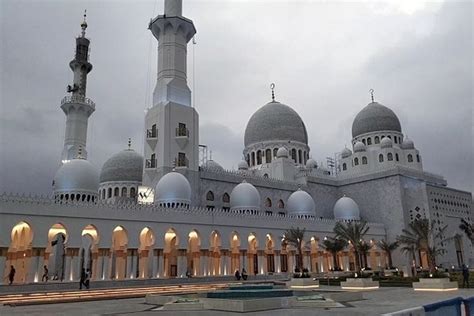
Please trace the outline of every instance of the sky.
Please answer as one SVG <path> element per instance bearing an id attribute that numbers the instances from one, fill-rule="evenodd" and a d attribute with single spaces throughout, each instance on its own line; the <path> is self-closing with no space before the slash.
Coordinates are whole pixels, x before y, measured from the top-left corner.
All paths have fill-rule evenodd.
<path id="1" fill-rule="evenodd" d="M 472 2 L 403 0 L 397 1 L 214 1 L 184 0 L 183 15 L 193 20 L 197 31 L 195 45 L 188 44 L 188 85 L 193 91 L 194 105 L 200 116 L 200 142 L 212 149 L 212 158 L 228 169 L 236 168 L 242 157 L 244 130 L 251 115 L 271 99 L 270 84 L 275 83 L 276 99 L 296 109 L 308 129 L 310 156 L 319 162 L 350 145 L 352 120 L 370 100 L 369 88 L 375 90 L 375 100 L 391 108 L 400 118 L 403 133 L 411 138 L 421 153 L 425 170 L 443 175 L 451 187 L 473 192 L 473 182 L 473 6 Z M 80 32 L 83 10 L 87 8 L 87 35 L 91 41 L 90 60 L 94 67 L 88 78 L 87 96 L 96 102 L 96 110 L 89 119 L 88 140 L 88 159 L 99 169 L 110 156 L 126 148 L 130 136 L 134 150 L 143 152 L 145 109 L 150 106 L 156 78 L 156 41 L 147 27 L 150 19 L 163 12 L 163 0 L 153 1 L 1 0 L 0 8 L 0 191 L 50 194 L 52 180 L 60 162 L 64 139 L 65 117 L 59 103 L 66 94 L 66 86 L 72 82 L 72 73 L 68 65 L 74 54 L 75 38 Z"/>

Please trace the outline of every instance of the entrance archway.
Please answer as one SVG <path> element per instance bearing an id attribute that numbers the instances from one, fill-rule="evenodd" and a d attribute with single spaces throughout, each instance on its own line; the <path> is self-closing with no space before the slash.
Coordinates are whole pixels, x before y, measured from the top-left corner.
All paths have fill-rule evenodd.
<path id="1" fill-rule="evenodd" d="M 266 272 L 269 273 L 274 273 L 275 271 L 274 247 L 274 243 L 271 234 L 267 234 L 266 237 L 265 249 L 266 267 Z"/>
<path id="2" fill-rule="evenodd" d="M 222 273 L 221 268 L 222 270 L 221 263 L 221 254 L 220 250 L 221 244 L 221 239 L 220 235 L 218 231 L 214 231 L 211 233 L 210 240 L 210 253 L 209 257 L 210 263 L 210 274 L 213 275 L 221 275 Z"/>
<path id="3" fill-rule="evenodd" d="M 235 232 L 235 231 L 231 233 L 230 241 L 231 257 L 231 270 L 234 274 L 236 270 L 240 271 L 242 267 L 240 265 L 240 244 L 241 246 L 240 238 L 237 232 Z"/>
<path id="4" fill-rule="evenodd" d="M 48 232 L 48 245 L 45 252 L 44 265 L 48 267 L 49 272 L 49 276 L 53 280 L 59 280 L 63 281 L 65 277 L 65 244 L 67 240 L 67 232 L 65 227 L 61 223 L 57 223 L 52 226 Z"/>
<path id="5" fill-rule="evenodd" d="M 149 227 L 144 227 L 140 233 L 139 240 L 140 240 L 139 255 L 139 278 L 152 278 L 152 266 L 153 246 L 155 242 L 155 236 L 153 232 Z"/>
<path id="6" fill-rule="evenodd" d="M 258 241 L 255 234 L 254 233 L 250 233 L 248 237 L 248 273 L 252 273 L 252 274 L 256 275 L 259 273 L 258 268 L 258 252 L 257 254 L 258 246 Z"/>
<path id="7" fill-rule="evenodd" d="M 16 270 L 13 283 L 24 283 L 28 281 L 28 273 L 31 263 L 32 249 L 33 231 L 30 225 L 23 221 L 14 226 L 11 232 L 11 241 L 10 246 L 8 249 L 4 272 L 4 276 L 8 276 L 12 266 Z"/>
<path id="8" fill-rule="evenodd" d="M 177 247 L 179 243 L 178 237 L 174 229 L 170 228 L 165 234 L 165 246 L 163 251 L 164 263 L 164 277 L 176 277 L 178 272 L 177 259 L 178 251 Z"/>
<path id="9" fill-rule="evenodd" d="M 191 275 L 196 276 L 200 274 L 199 270 L 200 266 L 200 254 L 201 240 L 199 234 L 196 230 L 192 230 L 188 235 L 188 239 L 187 260 L 187 272 L 193 274 Z"/>
<path id="10" fill-rule="evenodd" d="M 112 240 L 112 247 L 111 251 L 112 255 L 112 260 L 111 277 L 115 279 L 122 279 L 126 278 L 127 258 L 128 239 L 128 235 L 125 229 L 121 226 L 117 226 L 113 231 Z"/>

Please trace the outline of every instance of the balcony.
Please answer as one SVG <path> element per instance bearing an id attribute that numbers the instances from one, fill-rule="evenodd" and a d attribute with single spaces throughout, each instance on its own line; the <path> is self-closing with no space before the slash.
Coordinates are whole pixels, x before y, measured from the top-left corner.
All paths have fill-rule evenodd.
<path id="1" fill-rule="evenodd" d="M 71 103 L 79 103 L 86 104 L 90 106 L 95 110 L 95 103 L 90 99 L 86 97 L 79 95 L 70 95 L 72 96 L 67 96 L 62 99 L 61 102 L 61 106 Z"/>
<path id="2" fill-rule="evenodd" d="M 157 129 L 147 129 L 146 132 L 146 138 L 149 139 L 156 139 L 157 137 Z"/>
<path id="3" fill-rule="evenodd" d="M 152 169 L 156 168 L 157 164 L 157 160 L 155 159 L 148 159 L 146 160 L 145 161 L 145 168 L 148 169 Z"/>
<path id="4" fill-rule="evenodd" d="M 179 137 L 185 137 L 189 138 L 189 130 L 186 128 L 179 127 L 177 128 L 176 129 L 176 135 L 174 136 Z"/>
<path id="5" fill-rule="evenodd" d="M 185 168 L 189 167 L 189 162 L 188 158 L 181 159 L 176 158 L 175 157 L 174 164 L 176 168 Z"/>

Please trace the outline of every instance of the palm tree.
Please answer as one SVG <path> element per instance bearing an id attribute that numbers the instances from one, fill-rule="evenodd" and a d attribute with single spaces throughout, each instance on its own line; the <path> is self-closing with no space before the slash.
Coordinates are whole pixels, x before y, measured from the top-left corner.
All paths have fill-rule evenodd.
<path id="1" fill-rule="evenodd" d="M 399 247 L 399 242 L 397 241 L 391 243 L 386 241 L 387 240 L 382 240 L 377 243 L 377 244 L 380 249 L 386 253 L 388 260 L 388 268 L 392 268 L 393 267 L 392 260 L 392 251 L 393 251 Z"/>
<path id="2" fill-rule="evenodd" d="M 333 266 L 335 271 L 338 267 L 339 269 L 339 264 L 337 254 L 341 251 L 346 247 L 347 243 L 346 241 L 338 238 L 328 238 L 323 241 L 322 245 L 326 250 L 332 254 L 333 258 Z"/>
<path id="3" fill-rule="evenodd" d="M 365 268 L 367 268 L 367 255 L 370 250 L 372 247 L 372 245 L 364 241 L 360 241 L 357 245 L 357 247 L 361 257 L 362 265 Z"/>
<path id="4" fill-rule="evenodd" d="M 305 245 L 304 240 L 305 228 L 301 229 L 299 227 L 295 228 L 291 228 L 286 230 L 283 236 L 282 237 L 282 242 L 293 246 L 297 249 L 298 255 L 298 259 L 296 263 L 296 268 L 300 271 L 302 271 L 303 267 L 303 249 Z"/>
<path id="5" fill-rule="evenodd" d="M 459 227 L 466 235 L 471 242 L 473 245 L 474 243 L 474 225 L 470 223 L 468 223 L 465 219 L 461 219 L 461 223 L 459 226 Z"/>
<path id="6" fill-rule="evenodd" d="M 447 229 L 447 225 L 440 227 L 435 231 L 435 221 L 430 222 L 427 218 L 416 220 L 409 224 L 408 228 L 402 230 L 402 235 L 398 236 L 397 239 L 405 248 L 420 252 L 424 250 L 427 256 L 430 273 L 434 271 L 436 264 L 436 257 L 441 254 L 443 254 L 447 251 L 443 248 L 444 243 L 453 239 L 453 237 L 447 238 L 444 237 L 445 230 Z M 420 256 L 420 265 L 421 263 L 421 254 Z"/>
<path id="7" fill-rule="evenodd" d="M 354 249 L 355 255 L 355 267 L 357 271 L 360 271 L 360 259 L 358 245 L 363 239 L 363 238 L 369 229 L 366 222 L 349 222 L 347 223 L 337 222 L 334 228 L 334 231 L 336 235 L 336 238 L 339 238 L 347 242 L 352 244 Z"/>

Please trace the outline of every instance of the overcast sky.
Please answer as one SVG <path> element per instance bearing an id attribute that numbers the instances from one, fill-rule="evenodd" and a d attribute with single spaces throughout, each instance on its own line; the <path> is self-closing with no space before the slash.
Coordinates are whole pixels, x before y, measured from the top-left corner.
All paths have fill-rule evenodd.
<path id="1" fill-rule="evenodd" d="M 312 158 L 321 161 L 350 144 L 352 119 L 370 100 L 368 89 L 374 88 L 376 100 L 394 110 L 400 119 L 404 134 L 409 136 L 421 152 L 425 170 L 443 175 L 454 188 L 473 191 L 473 7 L 471 2 L 421 2 L 413 0 L 388 2 L 283 1 L 194 1 L 184 1 L 184 15 L 193 20 L 197 30 L 196 45 L 188 45 L 188 81 L 195 94 L 195 105 L 200 115 L 200 142 L 209 146 L 215 160 L 230 169 L 236 167 L 242 156 L 244 131 L 249 117 L 270 100 L 270 83 L 276 83 L 276 99 L 296 109 L 307 126 Z M 0 5 L 1 48 L 0 169 L 0 191 L 51 193 L 51 182 L 58 167 L 64 139 L 65 116 L 59 106 L 67 85 L 72 83 L 72 73 L 68 65 L 74 54 L 75 38 L 79 33 L 83 10 L 87 9 L 89 27 L 86 34 L 91 40 L 91 62 L 94 67 L 88 78 L 88 96 L 96 102 L 96 110 L 89 120 L 88 141 L 89 160 L 100 168 L 107 158 L 126 147 L 128 137 L 132 137 L 135 150 L 143 152 L 144 109 L 149 106 L 156 78 L 156 41 L 147 29 L 149 19 L 163 12 L 163 1 L 41 1 L 1 0 Z"/>

